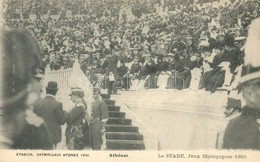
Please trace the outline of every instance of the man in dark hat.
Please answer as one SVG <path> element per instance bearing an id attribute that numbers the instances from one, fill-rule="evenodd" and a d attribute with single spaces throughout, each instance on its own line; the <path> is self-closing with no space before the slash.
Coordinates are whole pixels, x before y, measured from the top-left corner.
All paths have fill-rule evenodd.
<path id="1" fill-rule="evenodd" d="M 47 86 L 46 89 L 46 97 L 40 100 L 39 101 L 36 105 L 35 108 L 35 113 L 44 119 L 44 121 L 46 125 L 47 130 L 50 136 L 53 146 L 54 150 L 55 149 L 58 143 L 61 142 L 61 125 L 64 125 L 66 120 L 65 112 L 63 111 L 63 107 L 61 102 L 57 101 L 55 98 L 55 96 L 58 90 L 58 87 L 57 82 L 53 81 L 49 81 Z"/>
<path id="2" fill-rule="evenodd" d="M 90 140 L 91 146 L 93 150 L 101 150 L 102 142 L 103 144 L 102 136 L 104 133 L 105 126 L 106 122 L 108 119 L 108 111 L 106 103 L 103 101 L 100 95 L 101 94 L 101 90 L 98 88 L 94 88 L 93 91 L 93 97 L 94 101 L 92 104 L 91 118 L 90 125 Z"/>
<path id="3" fill-rule="evenodd" d="M 105 76 L 106 78 L 104 79 L 108 79 L 109 84 L 108 85 L 108 94 L 117 94 L 117 90 L 115 85 L 114 84 L 115 79 L 118 75 L 117 68 L 118 57 L 117 54 L 112 54 L 112 52 L 109 52 L 105 61 L 103 65 L 103 68 L 107 69 L 106 70 Z"/>
<path id="4" fill-rule="evenodd" d="M 249 29 L 249 33 L 245 47 L 245 63 L 242 72 L 239 85 L 238 86 L 239 91 L 242 91 L 243 97 L 245 101 L 245 105 L 242 109 L 241 115 L 237 117 L 230 120 L 224 132 L 223 141 L 221 140 L 219 141 L 220 145 L 222 141 L 222 148 L 227 149 L 245 149 L 260 150 L 260 99 L 259 101 L 260 95 L 260 62 L 259 51 L 260 40 L 259 35 L 260 31 L 259 28 L 260 22 L 260 18 L 254 20 Z"/>

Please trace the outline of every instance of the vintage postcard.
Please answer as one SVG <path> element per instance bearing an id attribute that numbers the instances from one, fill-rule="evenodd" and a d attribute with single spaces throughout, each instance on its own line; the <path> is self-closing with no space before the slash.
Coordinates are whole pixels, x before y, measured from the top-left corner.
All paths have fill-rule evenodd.
<path id="1" fill-rule="evenodd" d="M 147 161 L 229 161 L 238 162 L 259 161 L 260 155 L 260 1 L 254 0 L 109 0 L 2 0 L 0 5 L 1 17 L 1 117 L 1 140 L 0 161 L 6 162 L 21 161 Z"/>

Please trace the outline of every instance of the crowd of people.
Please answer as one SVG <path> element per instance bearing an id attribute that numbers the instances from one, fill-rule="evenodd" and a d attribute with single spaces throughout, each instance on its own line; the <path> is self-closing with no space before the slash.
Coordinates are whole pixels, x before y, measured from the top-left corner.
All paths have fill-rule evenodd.
<path id="1" fill-rule="evenodd" d="M 83 71 L 95 85 L 98 84 L 104 88 L 109 88 L 108 93 L 116 93 L 116 89 L 133 90 L 147 88 L 172 88 L 176 89 L 195 88 L 204 89 L 214 92 L 218 87 L 229 86 L 238 66 L 242 64 L 243 52 L 240 50 L 244 43 L 243 38 L 247 37 L 247 28 L 251 20 L 259 16 L 259 2 L 255 0 L 239 0 L 232 3 L 215 6 L 217 2 L 199 5 L 192 1 L 177 2 L 167 1 L 136 1 L 126 2 L 122 0 L 89 2 L 79 0 L 75 1 L 64 0 L 60 1 L 43 1 L 27 0 L 22 3 L 17 1 L 7 0 L 5 10 L 5 28 L 27 28 L 37 39 L 40 45 L 44 64 L 42 72 L 48 64 L 52 70 L 64 69 L 72 66 L 75 59 L 79 59 Z M 227 61 L 230 65 L 220 64 Z"/>
<path id="2" fill-rule="evenodd" d="M 60 87 L 56 81 L 49 81 L 44 92 L 41 85 L 42 75 L 38 74 L 42 63 L 40 55 L 40 49 L 35 39 L 29 31 L 20 29 L 14 30 L 4 30 L 1 37 L 2 47 L 2 55 L 3 61 L 1 75 L 3 78 L 1 85 L 1 108 L 3 112 L 1 120 L 3 122 L 2 129 L 3 133 L 1 136 L 1 148 L 14 149 L 44 149 L 48 150 L 57 149 L 57 144 L 61 143 L 62 137 L 66 136 L 66 148 L 70 150 L 81 150 L 87 147 L 93 150 L 100 150 L 103 143 L 103 139 L 105 125 L 108 118 L 108 111 L 106 103 L 102 100 L 100 88 L 93 88 L 93 98 L 91 103 L 92 107 L 87 107 L 87 103 L 84 99 L 84 92 L 82 88 L 73 86 L 69 95 L 73 104 L 66 111 L 63 107 L 64 103 L 57 101 L 55 97 Z M 66 123 L 66 130 L 64 135 L 61 126 Z M 42 94 L 46 95 L 43 98 Z"/>
<path id="3" fill-rule="evenodd" d="M 3 43 L 3 79 L 3 105 L 5 113 L 4 123 L 6 128 L 4 144 L 7 148 L 24 149 L 54 149 L 61 140 L 60 126 L 67 123 L 65 136 L 68 149 L 83 149 L 85 144 L 89 144 L 93 150 L 100 150 L 102 143 L 102 132 L 108 117 L 106 104 L 101 98 L 99 88 L 93 88 L 94 100 L 91 114 L 87 114 L 83 90 L 77 87 L 72 88 L 70 96 L 74 106 L 69 112 L 63 111 L 61 103 L 54 100 L 58 85 L 54 81 L 49 82 L 46 88 L 46 97 L 40 100 L 41 86 L 37 74 L 44 71 L 48 67 L 52 70 L 71 68 L 75 60 L 79 60 L 82 70 L 91 81 L 95 87 L 108 88 L 108 94 L 117 94 L 117 89 L 132 90 L 159 88 L 179 89 L 196 88 L 213 92 L 220 87 L 230 87 L 238 74 L 238 70 L 244 63 L 244 56 L 243 45 L 248 32 L 248 27 L 252 19 L 259 17 L 259 0 L 240 0 L 215 7 L 219 3 L 215 2 L 199 5 L 192 1 L 131 1 L 117 0 L 109 1 L 101 0 L 97 1 L 69 0 L 56 1 L 52 0 L 47 1 L 27 0 L 22 1 L 4 0 L 4 32 L 1 38 Z M 244 148 L 259 149 L 259 141 L 255 142 L 259 134 L 259 103 L 259 73 L 259 64 L 255 64 L 255 60 L 247 56 L 246 63 L 248 67 L 242 78 L 239 89 L 243 92 L 247 106 L 242 112 L 242 116 L 231 121 L 224 135 L 222 148 Z M 242 132 L 237 134 L 237 124 L 248 122 L 247 118 L 251 119 L 253 134 L 253 138 L 248 140 L 243 129 L 252 129 L 247 124 L 243 124 Z M 243 146 L 237 145 L 237 139 L 246 139 Z M 256 73 L 257 78 L 251 77 L 250 73 Z M 251 48 L 248 44 L 247 49 L 250 53 Z M 253 51 L 255 58 L 260 57 Z M 251 37 L 255 33 L 251 32 Z M 255 44 L 250 39 L 250 43 Z M 257 22 L 259 26 L 259 18 Z"/>

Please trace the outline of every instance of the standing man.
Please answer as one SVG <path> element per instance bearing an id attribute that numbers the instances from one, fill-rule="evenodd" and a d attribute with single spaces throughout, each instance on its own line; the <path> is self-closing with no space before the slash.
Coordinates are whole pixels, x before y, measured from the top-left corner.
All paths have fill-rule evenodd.
<path id="1" fill-rule="evenodd" d="M 93 98 L 94 100 L 92 104 L 91 120 L 90 125 L 90 140 L 91 146 L 93 150 L 101 150 L 102 143 L 103 143 L 102 139 L 102 135 L 104 134 L 105 125 L 108 119 L 108 111 L 106 103 L 102 100 L 101 95 L 100 97 L 101 92 L 99 88 L 94 88 L 93 91 Z"/>
<path id="2" fill-rule="evenodd" d="M 73 108 L 68 112 L 67 119 L 67 126 L 65 134 L 66 138 L 66 143 L 68 147 L 69 150 L 82 150 L 84 147 L 84 130 L 82 129 L 85 124 L 85 112 L 86 114 L 85 108 L 86 104 L 83 100 L 84 94 L 83 90 L 80 88 L 73 88 L 72 87 L 70 97 L 71 95 L 71 100 L 74 104 Z"/>
<path id="3" fill-rule="evenodd" d="M 242 75 L 240 79 L 240 83 L 238 87 L 241 92 L 242 90 L 243 97 L 245 101 L 245 105 L 242 109 L 241 115 L 237 117 L 230 120 L 225 130 L 222 143 L 222 148 L 227 149 L 241 149 L 260 150 L 260 99 L 260 59 L 259 55 L 260 37 L 259 38 L 260 31 L 259 27 L 260 23 L 260 17 L 259 19 L 254 20 L 249 29 L 249 33 L 245 47 L 245 60 L 244 67 L 242 71 Z"/>
<path id="4" fill-rule="evenodd" d="M 134 59 L 133 65 L 132 63 L 130 70 L 130 74 L 129 77 L 131 78 L 130 83 L 131 85 L 130 90 L 136 90 L 139 83 L 139 79 L 141 78 L 140 76 L 141 68 L 142 68 L 139 62 L 139 57 L 137 56 L 135 56 Z"/>
<path id="5" fill-rule="evenodd" d="M 142 78 L 143 79 L 145 79 L 143 83 L 139 84 L 141 86 L 138 88 L 142 89 L 146 88 L 151 89 L 156 88 L 156 84 L 157 80 L 155 76 L 156 76 L 157 68 L 155 63 L 152 59 L 150 54 L 146 54 L 142 56 L 145 58 L 145 63 L 144 61 L 143 66 L 141 70 Z M 149 77 L 149 81 L 148 79 Z"/>
<path id="6" fill-rule="evenodd" d="M 65 113 L 63 110 L 62 102 L 56 101 L 55 96 L 58 90 L 57 86 L 58 88 L 57 82 L 53 81 L 49 81 L 47 86 L 46 89 L 46 97 L 40 100 L 39 101 L 36 105 L 34 110 L 36 114 L 43 118 L 48 132 L 53 145 L 53 147 L 55 150 L 57 145 L 60 141 L 61 143 L 61 125 L 64 125 L 66 120 Z"/>
<path id="7" fill-rule="evenodd" d="M 106 68 L 106 72 L 105 75 L 108 79 L 110 83 L 108 86 L 108 94 L 117 94 L 116 84 L 115 86 L 115 84 L 111 84 L 111 82 L 115 81 L 115 79 L 118 75 L 117 69 L 118 57 L 116 53 L 112 54 L 112 52 L 107 49 L 105 52 L 107 55 L 107 57 L 103 65 L 104 65 L 104 68 Z"/>

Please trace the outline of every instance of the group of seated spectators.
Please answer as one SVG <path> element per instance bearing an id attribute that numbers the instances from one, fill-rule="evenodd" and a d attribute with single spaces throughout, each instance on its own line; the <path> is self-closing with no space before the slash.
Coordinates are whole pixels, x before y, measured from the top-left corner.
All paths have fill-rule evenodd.
<path id="1" fill-rule="evenodd" d="M 48 66 L 53 70 L 65 69 L 72 67 L 74 61 L 78 59 L 84 72 L 94 85 L 109 89 L 109 93 L 117 93 L 116 89 L 135 90 L 146 88 L 166 88 L 179 89 L 194 88 L 204 89 L 213 92 L 219 87 L 230 86 L 237 73 L 237 69 L 243 62 L 243 44 L 247 34 L 247 28 L 251 21 L 259 16 L 259 0 L 238 0 L 228 4 L 219 5 L 216 1 L 205 4 L 199 4 L 191 0 L 179 1 L 135 1 L 115 0 L 109 1 L 103 0 L 93 1 L 73 0 L 50 1 L 27 0 L 22 1 L 5 0 L 4 15 L 5 20 L 4 28 L 26 28 L 35 36 L 41 48 L 44 65 L 42 71 Z"/>

